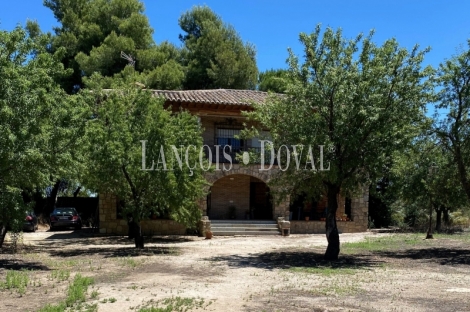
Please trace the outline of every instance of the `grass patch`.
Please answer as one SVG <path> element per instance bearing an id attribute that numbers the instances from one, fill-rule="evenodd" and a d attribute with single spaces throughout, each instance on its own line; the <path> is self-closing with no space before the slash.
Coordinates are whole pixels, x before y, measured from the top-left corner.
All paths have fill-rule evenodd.
<path id="1" fill-rule="evenodd" d="M 100 293 L 96 290 L 93 290 L 90 296 L 91 299 L 97 299 L 99 294 Z"/>
<path id="2" fill-rule="evenodd" d="M 68 280 L 70 276 L 70 272 L 71 271 L 59 269 L 61 270 L 55 270 L 51 272 L 50 277 L 51 280 L 55 280 L 54 279 L 60 282 Z"/>
<path id="3" fill-rule="evenodd" d="M 53 305 L 49 304 L 39 310 L 38 312 L 62 312 L 66 310 L 66 306 L 64 302 L 61 303 L 57 305 Z"/>
<path id="4" fill-rule="evenodd" d="M 359 268 L 355 269 L 356 268 L 343 268 L 323 267 L 318 266 L 320 267 L 292 267 L 288 270 L 297 273 L 303 273 L 316 274 L 325 276 L 340 275 L 351 275 L 356 274 L 359 270 Z"/>
<path id="5" fill-rule="evenodd" d="M 341 252 L 345 254 L 356 254 L 365 252 L 388 251 L 393 250 L 397 250 L 409 246 L 424 245 L 428 245 L 432 242 L 423 240 L 425 234 L 395 234 L 391 235 L 377 237 L 366 237 L 366 239 L 362 241 L 356 242 L 349 242 L 341 244 Z"/>
<path id="6" fill-rule="evenodd" d="M 128 256 L 129 257 L 124 257 L 116 259 L 121 266 L 126 266 L 131 268 L 134 269 L 140 264 L 141 264 L 145 261 L 141 260 L 137 260 L 133 258 Z"/>
<path id="7" fill-rule="evenodd" d="M 446 234 L 441 234 L 437 233 L 433 234 L 434 238 L 439 239 L 445 239 L 462 241 L 466 242 L 470 242 L 470 232 L 460 232 L 462 233 Z"/>
<path id="8" fill-rule="evenodd" d="M 462 232 L 464 233 L 448 234 L 439 234 L 437 233 L 433 234 L 435 240 L 425 240 L 426 233 L 400 234 L 395 234 L 376 237 L 366 237 L 363 241 L 347 243 L 341 243 L 341 253 L 346 254 L 358 254 L 366 252 L 395 251 L 405 248 L 420 246 L 427 247 L 434 245 L 440 240 L 454 240 L 466 242 L 470 242 L 470 232 Z"/>
<path id="9" fill-rule="evenodd" d="M 77 302 L 84 302 L 86 298 L 86 293 L 89 285 L 90 286 L 94 282 L 92 278 L 88 277 L 83 277 L 79 274 L 77 274 L 74 279 L 71 285 L 69 286 L 66 300 L 65 301 L 67 307 L 70 307 Z"/>
<path id="10" fill-rule="evenodd" d="M 204 299 L 188 298 L 175 297 L 171 297 L 158 301 L 155 306 L 149 307 L 140 308 L 137 312 L 182 312 L 189 311 L 193 309 L 197 309 L 200 308 L 204 309 L 213 302 L 205 303 Z"/>
<path id="11" fill-rule="evenodd" d="M 318 296 L 318 295 L 322 296 L 331 297 L 341 297 L 350 295 L 354 295 L 362 292 L 363 291 L 358 282 L 353 280 L 331 280 L 327 281 L 320 286 L 311 291 L 311 294 Z"/>
<path id="12" fill-rule="evenodd" d="M 41 312 L 61 312 L 65 311 L 69 307 L 73 307 L 76 303 L 80 304 L 84 302 L 86 298 L 86 293 L 90 285 L 94 283 L 93 279 L 89 277 L 82 277 L 81 274 L 76 274 L 73 281 L 70 285 L 67 292 L 67 296 L 64 302 L 54 305 L 49 304 L 38 311 Z M 87 311 L 96 311 L 97 307 L 96 306 L 86 306 Z"/>
<path id="13" fill-rule="evenodd" d="M 7 270 L 5 282 L 1 283 L 0 284 L 0 288 L 5 289 L 11 290 L 16 289 L 19 294 L 21 295 L 25 294 L 27 285 L 28 285 L 29 279 L 28 271 L 24 270 L 18 271 L 11 270 Z"/>

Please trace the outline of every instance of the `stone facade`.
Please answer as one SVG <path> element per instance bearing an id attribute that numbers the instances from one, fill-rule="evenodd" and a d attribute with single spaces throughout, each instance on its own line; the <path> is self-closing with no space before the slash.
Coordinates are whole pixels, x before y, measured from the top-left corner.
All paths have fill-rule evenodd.
<path id="1" fill-rule="evenodd" d="M 117 199 L 115 195 L 109 194 L 99 194 L 99 208 L 100 220 L 99 225 L 100 229 L 100 233 L 104 234 L 123 235 L 128 235 L 128 227 L 127 220 L 123 219 L 118 219 L 116 211 L 117 207 Z M 183 225 L 172 220 L 156 219 L 158 220 L 143 220 L 141 223 L 142 234 L 146 236 L 153 235 L 184 235 L 186 232 L 186 227 Z"/>
<path id="2" fill-rule="evenodd" d="M 343 233 L 366 232 L 368 228 L 368 200 L 369 196 L 368 192 L 368 188 L 364 187 L 358 196 L 353 197 L 351 200 L 351 221 L 337 221 L 337 226 L 340 234 Z M 290 228 L 291 234 L 325 234 L 325 221 L 291 221 Z M 341 216 L 344 211 L 344 199 L 338 202 L 339 206 L 337 216 Z"/>
<path id="3" fill-rule="evenodd" d="M 237 207 L 237 218 L 243 219 L 245 211 L 249 208 L 249 191 L 250 181 L 254 178 L 269 185 L 270 177 L 277 172 L 277 168 L 267 171 L 260 171 L 260 165 L 250 165 L 246 166 L 238 164 L 233 164 L 230 171 L 223 170 L 211 172 L 206 174 L 206 180 L 217 188 L 211 192 L 218 195 L 211 197 L 212 205 L 216 204 L 220 207 L 228 206 L 231 197 L 235 207 Z M 273 198 L 273 221 L 280 217 L 284 217 L 289 215 L 289 206 L 290 201 L 289 197 L 281 201 Z M 213 213 L 223 216 L 224 211 L 220 210 Z M 205 200 L 200 202 L 200 205 L 208 205 Z M 205 211 L 206 207 L 200 206 L 201 210 Z M 222 182 L 220 186 L 216 182 Z"/>
<path id="4" fill-rule="evenodd" d="M 117 219 L 116 215 L 117 201 L 116 196 L 109 194 L 100 194 L 99 202 L 100 222 L 100 233 L 106 234 L 123 235 L 128 235 L 128 229 L 127 220 L 123 219 Z M 340 233 L 350 233 L 367 231 L 368 223 L 368 188 L 363 188 L 362 194 L 351 199 L 351 221 L 337 221 L 337 225 Z M 172 220 L 166 220 L 158 219 L 156 220 L 143 220 L 141 223 L 143 235 L 184 235 L 187 227 Z M 290 234 L 320 234 L 325 233 L 325 221 L 298 221 L 292 220 L 290 223 Z M 221 179 L 227 179 L 231 176 L 238 179 L 240 184 L 244 183 L 249 185 L 250 178 L 249 174 L 253 174 L 253 168 L 245 167 L 240 167 L 237 165 L 236 173 L 224 172 Z M 289 211 L 289 200 L 288 198 L 280 202 L 273 198 L 274 205 L 273 210 L 273 219 L 284 218 L 288 221 Z M 201 235 L 210 229 L 210 219 L 206 217 L 200 225 Z M 233 192 L 229 185 L 225 185 L 225 189 L 235 194 L 239 195 L 241 201 L 247 198 L 248 194 Z M 339 200 L 339 206 L 337 215 L 340 216 L 344 213 L 344 199 Z M 203 214 L 206 209 L 206 199 L 198 201 Z M 212 173 L 207 176 L 208 181 L 214 180 L 214 175 L 222 175 L 219 173 Z M 238 201 L 233 204 L 241 206 Z M 264 177 L 258 173 L 257 177 Z"/>
<path id="5" fill-rule="evenodd" d="M 267 94 L 258 91 L 242 90 L 214 90 L 192 91 L 157 91 L 156 94 L 163 95 L 167 100 L 166 105 L 177 112 L 181 109 L 187 109 L 193 114 L 199 116 L 201 125 L 204 130 L 202 135 L 205 144 L 211 147 L 216 144 L 217 127 L 233 129 L 241 129 L 243 124 L 247 119 L 241 115 L 242 110 L 250 110 L 251 101 L 261 102 Z M 211 189 L 211 208 L 209 219 L 207 208 L 207 198 L 202 198 L 198 201 L 198 205 L 204 217 L 199 224 L 200 234 L 210 230 L 210 218 L 217 219 L 226 216 L 229 205 L 236 206 L 236 219 L 244 219 L 246 211 L 250 209 L 250 183 L 254 180 L 263 182 L 269 185 L 272 176 L 278 172 L 276 165 L 270 170 L 262 171 L 260 165 L 255 164 L 246 166 L 233 163 L 230 171 L 222 170 L 223 164 L 218 165 L 220 169 L 206 174 L 206 179 L 209 184 L 206 188 L 207 194 Z M 117 201 L 115 196 L 110 194 L 100 194 L 99 203 L 100 227 L 100 233 L 107 234 L 127 235 L 128 228 L 126 219 L 117 219 Z M 338 221 L 338 228 L 342 233 L 366 231 L 368 222 L 368 192 L 365 188 L 360 196 L 352 199 L 351 206 L 351 221 Z M 186 233 L 186 227 L 174 221 L 158 219 L 141 221 L 143 235 L 182 235 Z M 290 221 L 290 230 L 292 234 L 309 233 L 324 233 L 325 222 L 320 221 Z M 272 219 L 284 218 L 286 223 L 289 218 L 290 197 L 280 200 L 274 196 L 272 200 Z M 345 212 L 345 199 L 340 197 L 338 200 L 339 208 L 336 216 L 342 216 Z M 255 147 L 256 140 L 246 140 L 245 147 Z M 187 96 L 197 96 L 194 102 L 188 101 Z M 237 95 L 235 101 L 230 97 Z M 225 102 L 220 100 L 225 98 Z"/>
<path id="6" fill-rule="evenodd" d="M 229 206 L 235 207 L 236 219 L 243 219 L 245 216 L 245 211 L 250 210 L 250 176 L 246 175 L 237 174 L 228 177 L 224 177 L 215 182 L 211 188 L 211 209 L 209 213 L 209 219 L 228 219 L 231 217 L 227 215 L 229 212 Z"/>

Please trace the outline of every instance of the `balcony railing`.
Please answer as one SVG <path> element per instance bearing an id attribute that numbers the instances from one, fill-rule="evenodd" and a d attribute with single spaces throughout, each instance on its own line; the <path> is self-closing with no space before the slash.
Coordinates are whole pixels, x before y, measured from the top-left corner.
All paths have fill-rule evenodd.
<path id="1" fill-rule="evenodd" d="M 244 152 L 247 152 L 249 156 L 249 164 L 260 164 L 262 155 L 261 154 L 261 149 L 258 147 L 249 147 L 231 146 L 231 148 L 227 145 L 223 146 L 215 145 L 207 149 L 207 145 L 204 149 L 205 154 L 207 159 L 209 156 L 209 149 L 211 154 L 212 163 L 243 163 L 242 161 Z M 264 161 L 265 166 L 269 166 L 271 162 L 271 154 L 270 150 L 265 150 Z M 274 165 L 277 165 L 277 159 L 278 158 L 274 157 Z"/>

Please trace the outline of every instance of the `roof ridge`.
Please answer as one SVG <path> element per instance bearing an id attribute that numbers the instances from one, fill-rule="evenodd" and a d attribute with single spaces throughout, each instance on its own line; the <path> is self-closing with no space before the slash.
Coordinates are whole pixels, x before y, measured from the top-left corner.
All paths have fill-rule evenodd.
<path id="1" fill-rule="evenodd" d="M 158 92 L 179 92 L 177 93 L 184 92 L 215 92 L 226 91 L 245 92 L 249 92 L 264 93 L 268 93 L 265 91 L 254 90 L 248 89 L 228 89 L 220 88 L 218 89 L 206 89 L 186 90 L 165 90 L 155 89 L 151 89 L 151 91 Z"/>

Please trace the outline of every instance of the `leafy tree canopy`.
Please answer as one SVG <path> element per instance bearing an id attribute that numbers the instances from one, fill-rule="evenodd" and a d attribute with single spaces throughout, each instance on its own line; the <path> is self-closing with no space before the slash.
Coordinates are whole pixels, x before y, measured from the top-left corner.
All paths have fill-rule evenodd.
<path id="1" fill-rule="evenodd" d="M 179 24 L 185 34 L 181 34 L 180 38 L 184 44 L 183 55 L 183 64 L 187 67 L 184 89 L 210 89 L 219 88 L 242 89 L 255 89 L 258 71 L 256 64 L 256 52 L 253 45 L 243 42 L 239 35 L 232 26 L 224 24 L 222 20 L 208 6 L 195 6 L 180 17 Z"/>
<path id="2" fill-rule="evenodd" d="M 319 171 L 318 161 L 314 170 L 297 170 L 293 164 L 282 174 L 281 185 L 299 185 L 309 180 L 312 186 L 312 193 L 322 190 L 328 195 L 328 209 L 326 227 L 328 246 L 325 257 L 329 259 L 337 259 L 339 252 L 339 238 L 336 225 L 337 195 L 357 192 L 359 183 L 368 184 L 382 173 L 382 167 L 387 164 L 392 153 L 409 145 L 423 121 L 425 105 L 431 98 L 432 85 L 427 78 L 432 72 L 432 68 L 422 68 L 421 64 L 427 50 L 419 51 L 417 46 L 410 51 L 399 46 L 396 40 L 390 39 L 380 46 L 373 43 L 371 33 L 366 38 L 361 35 L 351 40 L 344 39 L 341 30 L 334 31 L 328 27 L 322 35 L 319 25 L 312 34 L 300 34 L 300 40 L 304 47 L 305 58 L 302 64 L 291 50 L 288 61 L 292 78 L 289 82 L 285 97 L 273 96 L 263 105 L 255 105 L 256 110 L 252 115 L 270 130 L 275 146 L 300 144 L 313 146 L 324 145 L 324 161 L 330 163 L 330 171 Z M 309 160 L 305 149 L 299 157 L 303 165 Z M 313 157 L 318 160 L 318 152 Z"/>
<path id="3" fill-rule="evenodd" d="M 73 74 L 69 79 L 64 81 L 64 86 L 68 92 L 76 91 L 83 86 L 82 78 L 84 73 L 87 77 L 96 72 L 106 76 L 112 76 L 121 72 L 129 62 L 121 58 L 121 50 L 136 60 L 136 70 L 145 73 L 149 88 L 180 88 L 184 72 L 181 65 L 177 61 L 180 53 L 176 47 L 166 42 L 156 46 L 152 38 L 153 31 L 144 12 L 144 6 L 140 0 L 77 0 L 44 0 L 44 4 L 51 9 L 62 26 L 55 28 L 55 36 L 52 47 L 53 51 L 65 46 L 66 54 L 63 60 L 65 67 L 73 69 Z"/>
<path id="4" fill-rule="evenodd" d="M 79 98 L 67 95 L 56 81 L 69 75 L 71 70 L 65 70 L 60 60 L 65 52 L 63 48 L 59 49 L 52 55 L 46 49 L 51 39 L 50 35 L 40 34 L 38 25 L 30 22 L 28 26 L 30 34 L 20 26 L 10 32 L 0 30 L 0 200 L 10 203 L 15 200 L 22 201 L 20 195 L 22 190 L 40 187 L 44 188 L 57 176 L 75 176 L 79 175 L 81 155 L 78 147 L 82 139 L 86 113 L 82 105 L 78 104 Z M 13 205 L 0 205 L 0 224 L 3 226 L 12 224 L 19 215 L 24 220 L 24 211 L 14 213 L 14 209 L 24 208 L 21 201 Z"/>
<path id="5" fill-rule="evenodd" d="M 460 181 L 467 197 L 470 201 L 470 105 L 470 39 L 467 50 L 462 51 L 461 53 L 442 63 L 439 67 L 436 80 L 441 87 L 438 97 L 438 102 L 437 107 L 448 111 L 447 116 L 436 125 L 435 129 L 441 144 L 451 153 L 457 168 Z"/>
<path id="6" fill-rule="evenodd" d="M 147 217 L 152 212 L 158 215 L 168 215 L 174 220 L 189 225 L 194 225 L 201 215 L 196 202 L 203 194 L 204 179 L 199 164 L 199 152 L 202 145 L 201 128 L 196 117 L 187 112 L 172 113 L 163 107 L 163 100 L 154 96 L 150 91 L 141 89 L 116 81 L 112 91 L 102 91 L 102 77 L 96 74 L 87 82 L 94 92 L 88 94 L 88 101 L 95 117 L 87 131 L 87 135 L 90 139 L 89 151 L 90 155 L 90 172 L 91 184 L 102 192 L 115 194 L 126 203 L 126 214 L 132 214 L 134 220 L 138 222 Z M 143 170 L 143 140 L 146 140 L 145 169 L 151 168 L 154 160 L 156 170 Z M 182 161 L 182 168 L 178 162 L 171 145 L 176 146 Z M 193 167 L 196 162 L 198 165 L 190 171 L 187 166 Z M 186 149 L 191 144 L 194 148 Z"/>
<path id="7" fill-rule="evenodd" d="M 284 93 L 286 92 L 289 76 L 288 71 L 283 69 L 276 69 L 278 70 L 271 69 L 266 71 L 259 74 L 258 86 L 258 90 L 260 91 L 280 93 Z"/>

